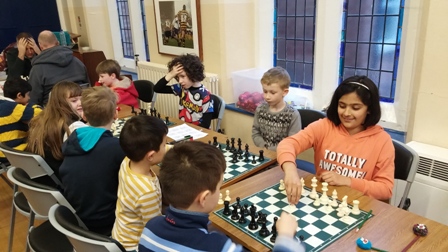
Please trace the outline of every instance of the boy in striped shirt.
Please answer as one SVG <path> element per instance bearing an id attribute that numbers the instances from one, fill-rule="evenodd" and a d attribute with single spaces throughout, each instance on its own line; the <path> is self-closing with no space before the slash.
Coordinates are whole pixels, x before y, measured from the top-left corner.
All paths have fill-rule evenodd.
<path id="1" fill-rule="evenodd" d="M 165 153 L 166 137 L 168 129 L 164 122 L 158 118 L 144 115 L 140 115 L 133 117 L 126 122 L 120 134 L 120 144 L 126 156 L 121 165 L 119 173 L 119 181 L 118 196 L 116 208 L 116 218 L 112 232 L 112 237 L 121 243 L 127 251 L 136 251 L 141 234 L 144 227 L 147 222 L 154 217 L 161 215 L 162 196 L 159 181 L 157 177 L 150 166 L 160 163 Z"/>

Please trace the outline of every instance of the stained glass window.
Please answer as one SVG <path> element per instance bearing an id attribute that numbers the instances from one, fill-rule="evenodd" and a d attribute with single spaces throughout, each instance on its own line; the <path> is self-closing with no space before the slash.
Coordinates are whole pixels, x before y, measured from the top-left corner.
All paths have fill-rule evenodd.
<path id="1" fill-rule="evenodd" d="M 299 87 L 308 89 L 312 89 L 313 85 L 314 44 L 315 32 L 315 24 L 316 0 L 275 0 L 274 27 L 274 66 L 280 66 L 286 69 L 291 76 L 291 87 Z"/>
<path id="2" fill-rule="evenodd" d="M 121 39 L 123 51 L 123 56 L 126 58 L 134 59 L 134 53 L 132 35 L 131 24 L 130 20 L 129 11 L 128 1 L 126 0 L 115 0 L 117 1 L 117 5 L 119 20 L 121 36 Z"/>
<path id="3" fill-rule="evenodd" d="M 403 18 L 404 0 L 344 0 L 340 55 L 340 64 L 339 81 L 354 75 L 366 75 L 378 85 L 381 100 L 387 102 L 393 102 L 394 98 L 400 47 Z"/>

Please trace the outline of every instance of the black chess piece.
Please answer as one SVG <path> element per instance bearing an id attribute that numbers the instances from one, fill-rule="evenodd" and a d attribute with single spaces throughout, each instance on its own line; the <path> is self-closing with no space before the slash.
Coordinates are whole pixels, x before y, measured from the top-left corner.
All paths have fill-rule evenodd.
<path id="1" fill-rule="evenodd" d="M 217 138 L 215 135 L 213 138 L 213 145 L 216 146 L 220 144 L 217 142 Z"/>
<path id="2" fill-rule="evenodd" d="M 247 203 L 245 203 L 243 207 L 244 209 L 245 214 L 248 216 L 250 215 L 250 213 L 249 208 Z"/>
<path id="3" fill-rule="evenodd" d="M 262 224 L 263 220 L 263 215 L 262 211 L 259 211 L 258 213 L 258 217 L 257 222 L 258 224 Z"/>
<path id="4" fill-rule="evenodd" d="M 230 151 L 233 152 L 237 151 L 236 150 L 235 145 L 235 138 L 231 138 L 231 147 Z"/>
<path id="5" fill-rule="evenodd" d="M 169 117 L 167 115 L 165 118 L 165 122 L 168 126 L 169 122 Z"/>
<path id="6" fill-rule="evenodd" d="M 240 212 L 240 217 L 238 221 L 240 224 L 245 224 L 247 221 L 245 217 L 245 214 L 243 209 L 241 207 Z"/>
<path id="7" fill-rule="evenodd" d="M 241 209 L 240 198 L 241 197 L 236 197 L 236 205 L 237 209 Z"/>
<path id="8" fill-rule="evenodd" d="M 267 229 L 266 224 L 267 223 L 262 223 L 262 226 L 259 232 L 259 235 L 262 237 L 266 237 L 270 235 L 270 231 Z"/>
<path id="9" fill-rule="evenodd" d="M 227 216 L 231 215 L 231 211 L 229 206 L 230 202 L 228 201 L 224 201 L 224 207 L 223 214 Z"/>
<path id="10" fill-rule="evenodd" d="M 210 139 L 208 142 L 209 145 L 212 145 L 212 143 Z"/>
<path id="11" fill-rule="evenodd" d="M 261 150 L 259 152 L 259 160 L 260 162 L 264 161 L 264 154 L 263 156 L 264 152 L 265 151 Z"/>
<path id="12" fill-rule="evenodd" d="M 238 161 L 237 153 L 234 152 L 232 156 L 232 160 L 229 162 L 233 163 L 237 163 Z"/>
<path id="13" fill-rule="evenodd" d="M 246 142 L 245 149 L 246 150 L 244 151 L 249 152 L 249 146 Z"/>
<path id="14" fill-rule="evenodd" d="M 253 214 L 256 219 L 258 217 L 256 205 L 255 207 L 254 204 L 251 204 L 250 211 L 252 216 Z"/>
<path id="15" fill-rule="evenodd" d="M 277 236 L 277 232 L 276 223 L 278 219 L 277 217 L 274 217 L 274 223 L 273 223 L 271 232 L 272 236 L 271 236 L 270 240 L 272 243 L 276 243 L 275 242 Z"/>
<path id="16" fill-rule="evenodd" d="M 226 139 L 226 148 L 224 149 L 229 150 L 230 150 L 230 140 L 228 139 Z"/>
<path id="17" fill-rule="evenodd" d="M 244 155 L 245 156 L 244 161 L 245 162 L 250 162 L 249 157 L 249 153 L 246 152 Z"/>
<path id="18" fill-rule="evenodd" d="M 136 112 L 133 106 L 131 106 L 131 113 L 137 115 L 138 115 L 137 110 Z"/>
<path id="19" fill-rule="evenodd" d="M 239 218 L 238 210 L 236 206 L 236 205 L 231 206 L 233 207 L 231 218 L 233 220 L 238 220 Z"/>
<path id="20" fill-rule="evenodd" d="M 241 146 L 241 144 L 238 144 L 238 148 L 237 153 L 242 154 L 243 152 Z"/>
<path id="21" fill-rule="evenodd" d="M 159 112 L 157 115 L 158 119 L 161 119 L 161 114 Z"/>
<path id="22" fill-rule="evenodd" d="M 256 156 L 255 155 L 251 156 L 253 157 L 252 164 L 256 164 L 257 163 L 255 159 L 256 159 Z"/>
<path id="23" fill-rule="evenodd" d="M 238 154 L 238 159 L 243 159 L 243 154 L 241 153 Z"/>
<path id="24" fill-rule="evenodd" d="M 301 235 L 300 234 L 299 239 L 302 243 L 304 241 L 304 237 L 305 236 Z"/>
<path id="25" fill-rule="evenodd" d="M 248 227 L 250 230 L 254 230 L 258 229 L 258 225 L 256 221 L 255 220 L 256 216 L 255 218 L 255 215 L 251 214 L 250 217 L 251 215 L 251 220 Z"/>

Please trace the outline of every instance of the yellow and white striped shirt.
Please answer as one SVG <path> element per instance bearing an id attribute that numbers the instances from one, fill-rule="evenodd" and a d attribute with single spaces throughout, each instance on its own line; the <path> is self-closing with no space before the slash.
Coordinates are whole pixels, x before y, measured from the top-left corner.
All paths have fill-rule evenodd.
<path id="1" fill-rule="evenodd" d="M 131 170 L 129 166 L 130 161 L 127 156 L 122 162 L 119 173 L 119 179 L 118 196 L 116 210 L 116 218 L 112 232 L 112 237 L 121 243 L 126 250 L 136 250 L 138 245 L 141 234 L 146 223 L 152 218 L 161 215 L 161 205 L 162 201 L 160 185 L 157 177 L 151 170 L 152 176 L 148 176 L 136 173 Z"/>

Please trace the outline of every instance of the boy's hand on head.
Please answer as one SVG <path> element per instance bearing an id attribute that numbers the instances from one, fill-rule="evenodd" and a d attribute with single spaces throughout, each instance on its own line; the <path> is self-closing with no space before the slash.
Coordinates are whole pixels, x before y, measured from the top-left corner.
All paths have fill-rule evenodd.
<path id="1" fill-rule="evenodd" d="M 282 212 L 280 218 L 276 223 L 276 226 L 278 235 L 283 235 L 289 237 L 293 237 L 295 236 L 298 225 L 296 220 L 293 215 L 290 214 L 286 212 Z"/>
<path id="2" fill-rule="evenodd" d="M 32 47 L 34 50 L 36 54 L 40 54 L 41 50 L 40 49 L 37 45 L 37 44 L 33 38 L 29 38 L 28 41 L 28 45 Z"/>
<path id="3" fill-rule="evenodd" d="M 28 42 L 26 38 L 21 38 L 17 43 L 18 53 L 18 57 L 23 60 L 25 55 L 26 49 Z"/>
<path id="4" fill-rule="evenodd" d="M 351 179 L 348 177 L 343 176 L 336 173 L 337 172 L 330 171 L 327 171 L 323 172 L 320 178 L 320 180 L 326 182 L 330 185 L 335 186 L 351 186 Z"/>
<path id="5" fill-rule="evenodd" d="M 285 162 L 282 166 L 285 173 L 285 177 L 284 178 L 286 193 L 288 198 L 288 202 L 291 204 L 297 204 L 301 196 L 302 185 L 301 184 L 300 178 L 298 174 L 297 168 L 294 163 L 290 162 Z"/>
<path id="6" fill-rule="evenodd" d="M 177 76 L 183 69 L 183 66 L 180 64 L 175 64 L 177 65 L 173 66 L 172 70 L 166 75 L 166 80 L 169 81 L 173 78 Z"/>

